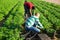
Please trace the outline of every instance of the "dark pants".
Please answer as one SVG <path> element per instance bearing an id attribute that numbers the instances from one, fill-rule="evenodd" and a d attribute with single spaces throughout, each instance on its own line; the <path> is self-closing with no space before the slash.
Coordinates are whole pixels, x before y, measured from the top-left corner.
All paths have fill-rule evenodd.
<path id="1" fill-rule="evenodd" d="M 26 28 L 25 26 L 26 31 L 32 31 L 38 33 L 40 32 L 40 28 L 39 30 L 38 28 L 33 26 L 31 27 L 27 26 Z"/>
<path id="2" fill-rule="evenodd" d="M 24 6 L 25 11 L 24 15 L 26 18 L 26 14 L 29 18 L 31 16 L 30 11 L 30 10 L 25 4 Z"/>

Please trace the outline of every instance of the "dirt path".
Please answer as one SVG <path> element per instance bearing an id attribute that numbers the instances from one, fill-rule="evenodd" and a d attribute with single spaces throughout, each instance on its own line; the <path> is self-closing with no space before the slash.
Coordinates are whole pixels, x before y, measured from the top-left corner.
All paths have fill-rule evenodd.
<path id="1" fill-rule="evenodd" d="M 60 5 L 60 0 L 46 0 L 46 2 L 49 2 L 54 3 Z"/>

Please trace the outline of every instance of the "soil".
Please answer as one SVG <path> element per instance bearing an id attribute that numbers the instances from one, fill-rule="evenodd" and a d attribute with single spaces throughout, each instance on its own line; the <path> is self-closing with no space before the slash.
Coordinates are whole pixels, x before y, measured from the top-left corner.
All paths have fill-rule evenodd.
<path id="1" fill-rule="evenodd" d="M 60 5 L 60 0 L 46 0 L 46 2 L 49 2 L 54 3 Z"/>

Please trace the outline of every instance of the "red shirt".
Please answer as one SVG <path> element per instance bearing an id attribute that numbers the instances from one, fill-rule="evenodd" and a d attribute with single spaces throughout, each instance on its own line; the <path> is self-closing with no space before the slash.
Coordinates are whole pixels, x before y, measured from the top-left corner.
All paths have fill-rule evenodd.
<path id="1" fill-rule="evenodd" d="M 31 10 L 34 5 L 30 2 L 26 2 L 25 1 L 24 5 L 28 6 Z"/>

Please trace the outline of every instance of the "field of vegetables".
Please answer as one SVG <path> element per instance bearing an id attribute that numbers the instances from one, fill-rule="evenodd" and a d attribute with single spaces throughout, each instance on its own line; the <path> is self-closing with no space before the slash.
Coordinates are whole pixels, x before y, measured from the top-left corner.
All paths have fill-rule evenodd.
<path id="1" fill-rule="evenodd" d="M 35 0 L 37 1 L 31 0 L 29 1 L 33 2 L 36 8 L 36 11 L 39 12 L 40 12 L 41 16 L 40 17 L 40 21 L 43 25 L 45 28 L 47 32 L 51 32 L 57 31 L 60 30 L 60 16 L 59 18 L 60 14 L 60 5 L 58 5 L 51 3 L 43 1 L 39 1 Z M 48 31 L 48 30 L 49 30 L 50 31 Z M 55 31 L 53 31 L 53 30 L 54 30 Z"/>
<path id="2" fill-rule="evenodd" d="M 22 30 L 21 24 L 25 23 L 24 22 L 24 5 L 23 7 L 24 0 L 20 1 L 22 0 L 0 0 L 0 36 L 0 40 L 23 40 L 23 37 L 20 36 L 21 33 L 23 29 Z M 56 31 L 58 33 L 60 33 L 60 5 L 58 5 L 51 3 L 39 0 L 27 0 L 31 2 L 35 5 L 35 8 L 36 6 L 35 12 L 39 12 L 41 14 L 40 17 L 40 21 L 44 27 L 44 30 L 47 31 L 48 34 L 52 34 Z M 1 24 L 2 22 L 3 24 L 2 26 Z"/>
<path id="3" fill-rule="evenodd" d="M 20 34 L 22 29 L 21 30 L 20 26 L 23 22 L 24 19 L 23 18 L 24 9 L 23 8 L 23 2 L 25 1 L 21 0 L 23 1 L 19 0 L 18 1 L 16 0 L 0 0 L 0 24 L 3 23 L 3 25 L 0 25 L 0 40 L 23 40 L 20 38 Z"/>

